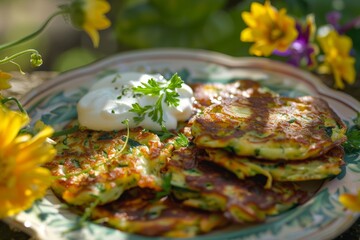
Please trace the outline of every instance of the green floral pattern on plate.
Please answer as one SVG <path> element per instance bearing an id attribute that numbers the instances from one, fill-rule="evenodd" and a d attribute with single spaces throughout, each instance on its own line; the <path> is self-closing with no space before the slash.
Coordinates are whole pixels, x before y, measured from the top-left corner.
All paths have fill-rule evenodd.
<path id="1" fill-rule="evenodd" d="M 157 50 L 153 51 L 138 52 L 117 56 L 64 75 L 54 80 L 55 86 L 50 83 L 47 89 L 36 97 L 32 94 L 24 100 L 30 114 L 35 121 L 39 119 L 59 129 L 72 119 L 76 118 L 76 103 L 98 77 L 117 71 L 138 71 L 150 73 L 161 73 L 167 78 L 176 72 L 180 75 L 185 82 L 227 82 L 239 79 L 252 79 L 260 81 L 262 85 L 267 87 L 277 92 L 281 95 L 293 97 L 307 95 L 317 95 L 329 100 L 329 104 L 334 105 L 337 113 L 351 126 L 356 113 L 354 109 L 360 109 L 360 104 L 349 97 L 343 102 L 344 96 L 338 96 L 338 93 L 325 87 L 316 79 L 296 69 L 291 69 L 286 65 L 266 60 L 242 59 L 235 59 L 222 55 L 209 52 L 198 51 L 168 50 Z M 311 237 L 311 239 L 321 239 L 334 237 L 343 231 L 355 221 L 357 216 L 345 210 L 338 200 L 339 194 L 360 188 L 360 153 L 346 154 L 346 165 L 340 175 L 321 184 L 315 195 L 309 201 L 302 205 L 289 210 L 279 215 L 268 218 L 265 223 L 254 225 L 239 229 L 224 229 L 206 235 L 195 237 L 194 239 L 301 239 Z M 49 190 L 45 198 L 36 202 L 32 208 L 18 215 L 15 220 L 35 230 L 40 239 L 66 240 L 85 239 L 93 240 L 100 239 L 150 239 L 141 236 L 125 233 L 93 223 L 88 222 L 78 230 L 70 231 L 80 218 L 73 213 Z M 72 80 L 74 84 L 69 85 Z"/>

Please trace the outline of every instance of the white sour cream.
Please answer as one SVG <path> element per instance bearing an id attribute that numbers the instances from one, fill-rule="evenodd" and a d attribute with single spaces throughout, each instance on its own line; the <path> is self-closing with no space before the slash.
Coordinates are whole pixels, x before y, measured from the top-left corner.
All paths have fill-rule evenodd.
<path id="1" fill-rule="evenodd" d="M 131 72 L 119 73 L 106 76 L 95 83 L 87 94 L 82 97 L 78 103 L 77 108 L 79 124 L 84 127 L 94 130 L 108 131 L 125 129 L 126 125 L 121 122 L 128 119 L 130 128 L 138 126 L 151 130 L 161 130 L 161 126 L 146 115 L 145 119 L 139 123 L 135 123 L 134 118 L 137 114 L 129 111 L 133 108 L 132 104 L 138 103 L 142 107 L 149 105 L 153 106 L 158 99 L 158 96 L 138 95 L 133 94 L 132 87 L 141 85 L 141 83 L 146 83 L 152 78 L 157 81 L 162 82 L 168 81 L 161 75 L 153 75 Z M 180 101 L 178 107 L 169 107 L 166 103 L 162 102 L 164 126 L 169 130 L 176 129 L 178 121 L 187 121 L 193 113 L 193 91 L 189 86 L 183 83 L 181 88 L 176 89 Z"/>

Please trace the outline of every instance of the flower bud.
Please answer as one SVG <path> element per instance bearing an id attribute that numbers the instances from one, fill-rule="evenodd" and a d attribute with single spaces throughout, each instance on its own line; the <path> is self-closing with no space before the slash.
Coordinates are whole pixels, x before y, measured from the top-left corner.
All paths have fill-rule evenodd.
<path id="1" fill-rule="evenodd" d="M 30 62 L 33 67 L 38 67 L 42 65 L 43 61 L 41 55 L 38 53 L 34 53 L 32 54 L 31 55 Z"/>
<path id="2" fill-rule="evenodd" d="M 75 0 L 71 2 L 71 4 L 66 6 L 70 16 L 71 23 L 77 28 L 82 29 L 85 19 L 84 4 L 86 3 L 82 0 Z"/>

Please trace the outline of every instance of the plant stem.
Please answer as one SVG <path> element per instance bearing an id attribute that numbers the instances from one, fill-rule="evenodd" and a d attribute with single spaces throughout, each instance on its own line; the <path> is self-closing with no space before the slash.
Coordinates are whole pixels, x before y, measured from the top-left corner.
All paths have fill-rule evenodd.
<path id="1" fill-rule="evenodd" d="M 58 11 L 51 15 L 43 24 L 39 29 L 32 33 L 24 37 L 14 41 L 0 45 L 0 51 L 14 46 L 25 42 L 30 40 L 38 35 L 43 31 L 53 18 L 66 12 L 67 11 L 60 10 L 62 11 Z"/>
<path id="2" fill-rule="evenodd" d="M 58 137 L 64 135 L 70 134 L 75 132 L 79 130 L 79 126 L 74 126 L 74 127 L 58 131 L 53 133 L 52 137 Z"/>
<path id="3" fill-rule="evenodd" d="M 359 16 L 347 23 L 341 27 L 340 26 L 339 33 L 343 34 L 353 28 L 359 28 L 360 26 L 360 16 Z"/>
<path id="4" fill-rule="evenodd" d="M 14 101 L 16 103 L 20 111 L 21 112 L 25 114 L 27 114 L 26 110 L 24 109 L 22 105 L 19 101 L 19 100 L 14 97 L 9 97 L 2 99 L 0 102 L 3 104 L 7 103 L 5 102 Z"/>
<path id="5" fill-rule="evenodd" d="M 22 51 L 12 55 L 13 56 L 7 57 L 3 58 L 5 59 L 0 60 L 0 64 L 3 64 L 9 62 L 14 59 L 22 55 L 29 53 L 37 53 L 38 55 L 38 51 L 34 49 L 29 49 Z"/>

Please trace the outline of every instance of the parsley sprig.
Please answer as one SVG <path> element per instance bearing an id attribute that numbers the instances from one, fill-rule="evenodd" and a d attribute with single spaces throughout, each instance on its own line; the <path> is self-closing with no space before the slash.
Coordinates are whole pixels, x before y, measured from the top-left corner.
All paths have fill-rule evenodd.
<path id="1" fill-rule="evenodd" d="M 343 144 L 344 148 L 347 153 L 351 153 L 356 152 L 360 150 L 360 111 L 359 113 L 358 111 L 357 116 L 353 121 L 355 125 L 354 125 L 348 129 L 346 134 L 347 138 L 347 141 Z"/>
<path id="2" fill-rule="evenodd" d="M 175 143 L 174 143 L 176 148 L 185 147 L 186 147 L 190 144 L 189 140 L 183 133 L 179 133 L 177 137 L 175 139 Z"/>
<path id="3" fill-rule="evenodd" d="M 171 191 L 171 187 L 172 174 L 170 173 L 166 173 L 163 177 L 162 191 L 156 193 L 155 199 L 153 200 L 157 200 L 161 199 L 161 198 L 169 195 Z"/>
<path id="4" fill-rule="evenodd" d="M 157 123 L 164 129 L 164 121 L 163 117 L 164 113 L 163 106 L 163 102 L 170 107 L 174 106 L 175 107 L 179 105 L 179 95 L 176 90 L 176 89 L 181 87 L 184 82 L 176 72 L 168 81 L 164 82 L 159 82 L 152 78 L 138 86 L 132 88 L 133 92 L 136 94 L 152 96 L 158 96 L 158 99 L 154 105 L 148 105 L 142 106 L 137 103 L 132 104 L 132 109 L 129 111 L 137 114 L 137 116 L 133 118 L 136 123 L 140 123 L 148 115 L 151 119 L 151 120 Z"/>

